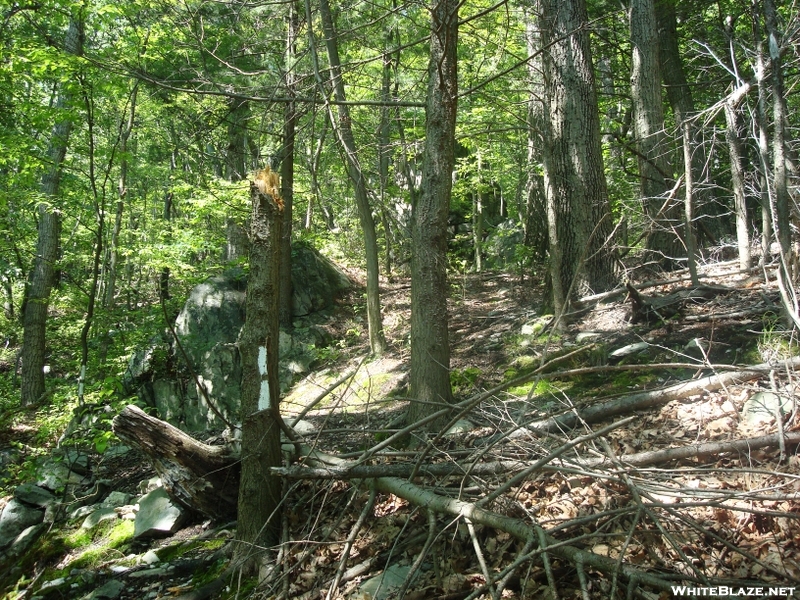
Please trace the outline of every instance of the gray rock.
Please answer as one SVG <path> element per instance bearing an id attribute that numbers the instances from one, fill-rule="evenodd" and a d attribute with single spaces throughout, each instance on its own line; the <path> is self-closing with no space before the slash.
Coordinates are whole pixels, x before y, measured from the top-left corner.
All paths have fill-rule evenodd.
<path id="1" fill-rule="evenodd" d="M 162 486 L 161 477 L 155 476 L 150 478 L 139 483 L 139 490 L 142 495 L 146 494 Z"/>
<path id="2" fill-rule="evenodd" d="M 37 525 L 43 521 L 44 517 L 44 511 L 33 508 L 30 508 L 15 498 L 12 498 L 6 505 L 0 516 L 0 549 L 8 547 L 23 531 L 32 526 Z"/>
<path id="3" fill-rule="evenodd" d="M 599 338 L 603 335 L 597 332 L 579 332 L 576 336 L 576 342 L 581 343 L 589 341 L 590 342 Z"/>
<path id="4" fill-rule="evenodd" d="M 97 589 L 82 597 L 81 600 L 114 600 L 121 594 L 124 588 L 124 585 L 120 580 L 113 579 L 106 582 L 104 585 Z"/>
<path id="5" fill-rule="evenodd" d="M 294 430 L 298 435 L 305 436 L 315 432 L 317 429 L 315 425 L 311 422 L 306 420 L 301 419 L 294 424 L 293 427 Z"/>
<path id="6" fill-rule="evenodd" d="M 469 432 L 475 428 L 474 424 L 470 421 L 466 419 L 460 419 L 455 423 L 445 432 L 445 436 L 454 436 Z"/>
<path id="7" fill-rule="evenodd" d="M 84 529 L 89 529 L 93 528 L 103 521 L 110 520 L 116 520 L 119 516 L 113 508 L 104 507 L 96 510 L 89 514 L 84 520 L 81 526 Z"/>
<path id="8" fill-rule="evenodd" d="M 29 482 L 21 485 L 14 490 L 14 497 L 26 504 L 42 508 L 56 501 L 55 497 L 50 491 Z"/>
<path id="9" fill-rule="evenodd" d="M 101 504 L 102 507 L 111 508 L 115 508 L 128 505 L 131 501 L 132 495 L 124 492 L 112 491 Z"/>
<path id="10" fill-rule="evenodd" d="M 535 336 L 541 334 L 545 329 L 553 320 L 553 315 L 544 315 L 536 318 L 523 325 L 520 331 L 522 335 L 531 336 Z"/>
<path id="11" fill-rule="evenodd" d="M 71 519 L 79 519 L 84 518 L 92 513 L 96 511 L 100 508 L 100 504 L 91 504 L 93 505 L 81 506 L 76 508 L 70 512 L 69 517 Z"/>
<path id="12" fill-rule="evenodd" d="M 404 582 L 406 577 L 410 571 L 410 566 L 392 565 L 380 575 L 371 578 L 367 580 L 360 585 L 360 592 L 374 600 L 385 600 L 392 596 Z"/>
<path id="13" fill-rule="evenodd" d="M 56 491 L 62 490 L 67 486 L 73 484 L 80 484 L 85 480 L 84 476 L 72 470 L 65 461 L 48 460 L 39 468 L 35 482 L 37 486 L 45 488 L 49 490 Z"/>
<path id="14" fill-rule="evenodd" d="M 12 542 L 5 552 L 7 557 L 11 559 L 19 557 L 29 550 L 44 532 L 48 526 L 44 522 L 25 528 Z"/>
<path id="15" fill-rule="evenodd" d="M 162 486 L 150 492 L 139 500 L 139 511 L 134 522 L 134 539 L 161 537 L 165 537 L 174 533 L 182 526 L 188 516 L 184 510 L 172 501 Z"/>
<path id="16" fill-rule="evenodd" d="M 793 403 L 791 398 L 786 395 L 781 395 L 768 391 L 762 391 L 754 393 L 744 404 L 742 411 L 742 422 L 752 426 L 768 423 L 774 420 L 776 416 L 776 413 L 779 409 L 783 415 L 789 414 L 793 408 Z"/>
<path id="17" fill-rule="evenodd" d="M 630 344 L 617 349 L 610 353 L 610 357 L 617 359 L 619 359 L 636 354 L 646 351 L 650 346 L 650 344 L 646 342 L 640 342 L 636 343 Z"/>
<path id="18" fill-rule="evenodd" d="M 245 319 L 245 295 L 247 280 L 242 270 L 232 270 L 224 275 L 212 278 L 194 288 L 176 320 L 175 330 L 186 356 L 166 337 L 152 340 L 148 347 L 136 352 L 130 361 L 125 379 L 127 389 L 136 390 L 142 402 L 156 408 L 161 418 L 188 431 L 205 431 L 209 429 L 221 429 L 239 421 L 241 368 L 237 344 L 238 336 Z M 292 279 L 294 284 L 293 311 L 295 317 L 303 317 L 331 306 L 336 297 L 352 286 L 350 280 L 335 265 L 307 246 L 299 244 L 293 249 Z M 304 327 L 291 334 L 282 331 L 280 338 L 282 352 L 279 378 L 284 389 L 300 374 L 307 372 L 316 356 L 313 350 L 320 339 L 326 339 L 319 331 Z M 222 415 L 223 419 L 209 405 L 209 400 Z"/>

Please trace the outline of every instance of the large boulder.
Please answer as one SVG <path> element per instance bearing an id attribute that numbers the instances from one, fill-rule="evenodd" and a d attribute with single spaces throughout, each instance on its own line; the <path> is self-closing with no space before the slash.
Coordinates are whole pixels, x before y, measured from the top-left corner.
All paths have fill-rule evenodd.
<path id="1" fill-rule="evenodd" d="M 174 330 L 181 344 L 176 344 L 168 332 L 152 340 L 148 346 L 137 351 L 131 359 L 125 381 L 128 391 L 135 392 L 144 403 L 157 409 L 160 417 L 187 431 L 202 431 L 221 428 L 239 422 L 241 369 L 237 341 L 245 319 L 246 274 L 239 268 L 208 280 L 194 287 L 175 322 Z M 285 390 L 296 377 L 303 374 L 314 360 L 314 348 L 326 344 L 328 339 L 322 329 L 314 325 L 314 316 L 332 306 L 336 298 L 352 286 L 350 279 L 333 263 L 308 246 L 296 245 L 292 255 L 293 316 L 303 321 L 302 326 L 281 333 L 280 381 Z"/>

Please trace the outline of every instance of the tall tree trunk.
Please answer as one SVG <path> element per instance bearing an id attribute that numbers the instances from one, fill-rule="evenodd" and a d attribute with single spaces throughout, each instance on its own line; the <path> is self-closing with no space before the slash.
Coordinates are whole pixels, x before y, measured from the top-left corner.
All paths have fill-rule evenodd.
<path id="1" fill-rule="evenodd" d="M 452 399 L 450 380 L 450 356 L 447 307 L 448 287 L 446 268 L 447 262 L 447 225 L 452 187 L 452 175 L 455 165 L 455 130 L 458 90 L 457 66 L 458 26 L 458 0 L 433 0 L 431 11 L 431 28 L 424 157 L 421 190 L 412 210 L 411 354 L 410 377 L 410 392 L 412 400 L 405 421 L 412 423 L 440 408 L 441 403 L 450 403 Z M 442 421 L 428 425 L 433 429 L 442 426 Z"/>
<path id="2" fill-rule="evenodd" d="M 383 59 L 381 83 L 381 99 L 383 103 L 381 107 L 378 146 L 379 199 L 381 219 L 384 232 L 384 270 L 387 277 L 392 278 L 392 235 L 388 204 L 389 174 L 392 155 L 392 149 L 390 145 L 391 119 L 391 109 L 389 104 L 391 99 L 391 78 L 393 69 L 392 56 L 389 50 L 394 44 L 395 25 L 392 25 L 386 35 L 386 46 Z M 396 10 L 396 1 L 392 1 L 392 10 Z"/>
<path id="3" fill-rule="evenodd" d="M 614 253 L 610 246 L 612 224 L 603 165 L 598 110 L 587 23 L 588 19 L 584 0 L 543 0 L 542 5 L 541 34 L 542 43 L 550 49 L 544 56 L 546 132 L 544 143 L 544 165 L 553 302 L 557 314 L 562 314 L 568 309 L 570 297 L 578 292 L 607 290 L 615 285 Z"/>
<path id="4" fill-rule="evenodd" d="M 228 180 L 235 182 L 243 180 L 247 173 L 247 158 L 248 137 L 247 130 L 250 113 L 249 102 L 238 98 L 231 98 L 228 102 L 227 128 L 228 140 L 226 155 L 226 176 Z"/>
<path id="5" fill-rule="evenodd" d="M 295 142 L 297 118 L 296 106 L 293 101 L 288 101 L 284 108 L 283 143 L 281 151 L 281 191 L 284 207 L 280 272 L 279 299 L 279 320 L 281 325 L 287 328 L 292 327 L 292 255 L 291 246 L 292 242 Z M 295 68 L 296 40 L 298 25 L 297 11 L 294 1 L 288 5 L 289 16 L 288 21 L 285 61 L 286 65 L 286 80 L 287 96 L 292 99 L 295 94 Z"/>
<path id="6" fill-rule="evenodd" d="M 328 0 L 320 0 L 320 14 L 329 62 L 334 93 L 337 103 L 338 120 L 330 107 L 330 119 L 344 153 L 349 177 L 353 184 L 360 222 L 364 236 L 366 260 L 367 294 L 367 317 L 371 352 L 375 355 L 381 355 L 387 347 L 382 324 L 379 282 L 379 264 L 376 229 L 368 194 L 366 179 L 360 164 L 352 128 L 341 71 L 341 64 L 338 51 L 337 36 Z"/>
<path id="7" fill-rule="evenodd" d="M 679 239 L 675 232 L 683 221 L 677 206 L 668 206 L 661 210 L 670 186 L 668 182 L 672 177 L 664 131 L 664 118 L 661 89 L 661 69 L 658 50 L 658 34 L 654 0 L 631 0 L 630 23 L 632 50 L 631 92 L 633 109 L 632 122 L 637 146 L 641 194 L 651 230 L 647 238 L 647 247 L 654 259 L 667 269 L 675 266 L 674 260 L 682 253 Z"/>
<path id="8" fill-rule="evenodd" d="M 682 123 L 683 137 L 683 158 L 685 173 L 684 178 L 685 200 L 684 204 L 685 210 L 684 226 L 688 267 L 692 284 L 699 287 L 699 283 L 696 261 L 696 240 L 694 230 L 694 203 L 695 199 L 693 170 L 692 165 L 692 156 L 693 152 L 691 126 L 689 120 Z"/>
<path id="9" fill-rule="evenodd" d="M 675 0 L 656 0 L 655 4 L 658 32 L 658 53 L 662 77 L 668 100 L 673 112 L 676 128 L 697 114 L 691 88 L 687 79 L 679 46 L 679 41 Z M 709 229 L 718 237 L 723 232 L 721 228 L 722 219 L 714 218 L 715 203 L 710 201 L 711 197 L 703 187 L 696 185 L 694 198 L 696 219 L 703 222 L 702 230 Z M 692 162 L 692 177 L 696 184 L 701 183 L 707 159 L 704 145 L 693 143 Z M 678 152 L 678 161 L 682 160 L 682 155 Z"/>
<path id="10" fill-rule="evenodd" d="M 263 549 L 278 542 L 280 521 L 279 510 L 281 486 L 279 478 L 267 475 L 267 467 L 281 465 L 278 360 L 279 324 L 277 287 L 279 279 L 283 203 L 279 196 L 278 176 L 268 170 L 259 172 L 250 189 L 252 204 L 248 287 L 246 297 L 246 319 L 239 343 L 242 368 L 241 409 L 242 438 L 241 477 L 238 506 L 237 538 L 240 543 L 236 553 L 246 573 L 255 573 L 261 562 Z"/>
<path id="11" fill-rule="evenodd" d="M 529 89 L 526 126 L 527 132 L 526 180 L 523 194 L 524 206 L 521 210 L 525 245 L 533 249 L 534 257 L 543 263 L 546 256 L 548 244 L 548 234 L 547 221 L 541 217 L 546 214 L 546 203 L 543 180 L 539 167 L 543 153 L 544 107 L 540 92 L 542 84 L 541 54 L 538 58 L 527 62 Z M 532 57 L 541 45 L 534 17 L 530 10 L 525 9 L 527 54 Z"/>
<path id="12" fill-rule="evenodd" d="M 117 189 L 117 201 L 115 209 L 115 221 L 111 236 L 107 272 L 107 277 L 103 302 L 104 307 L 109 308 L 113 306 L 116 292 L 116 282 L 118 273 L 119 251 L 119 238 L 121 233 L 125 202 L 128 193 L 127 180 L 129 162 L 128 157 L 128 142 L 132 133 L 135 122 L 137 98 L 138 98 L 139 83 L 135 82 L 131 91 L 129 113 L 127 121 L 120 134 L 120 168 Z"/>
<path id="13" fill-rule="evenodd" d="M 57 260 L 60 232 L 60 213 L 57 200 L 63 163 L 72 126 L 71 119 L 65 119 L 54 126 L 48 150 L 48 165 L 40 184 L 40 190 L 45 200 L 38 204 L 39 224 L 35 263 L 30 275 L 30 284 L 27 292 L 23 322 L 22 374 L 21 381 L 21 401 L 24 406 L 41 400 L 45 392 L 44 370 L 46 337 L 46 322 L 51 291 L 55 281 L 55 265 Z M 77 57 L 83 54 L 83 24 L 82 20 L 71 19 L 65 41 L 65 51 Z M 60 111 L 67 108 L 70 98 L 66 92 L 61 92 L 56 106 Z"/>
<path id="14" fill-rule="evenodd" d="M 761 23 L 761 13 L 759 0 L 753 0 L 752 6 L 753 32 L 755 44 L 755 54 L 756 61 L 755 76 L 758 86 L 757 122 L 758 126 L 758 148 L 760 167 L 761 167 L 759 176 L 762 230 L 761 235 L 761 265 L 767 265 L 771 259 L 772 225 L 771 196 L 769 190 L 769 183 L 771 170 L 770 166 L 768 124 L 766 101 L 768 86 L 766 80 L 766 71 Z"/>
<path id="15" fill-rule="evenodd" d="M 781 255 L 782 268 L 784 272 L 786 285 L 793 281 L 791 251 L 791 234 L 789 214 L 789 200 L 786 146 L 786 108 L 781 55 L 780 50 L 781 35 L 778 29 L 777 14 L 774 0 L 764 0 L 763 4 L 769 52 L 772 81 L 773 109 L 773 123 L 772 160 L 775 215 L 774 219 Z"/>
<path id="16" fill-rule="evenodd" d="M 81 353 L 81 359 L 78 383 L 78 402 L 83 406 L 85 385 L 89 353 L 89 335 L 93 322 L 100 278 L 100 270 L 104 250 L 106 205 L 105 198 L 105 188 L 99 190 L 97 184 L 94 120 L 94 104 L 89 92 L 84 85 L 82 89 L 86 111 L 88 147 L 89 179 L 97 223 L 92 266 L 90 288 L 88 293 L 86 314 L 80 335 Z M 108 165 L 107 175 L 113 164 L 113 154 Z"/>
<path id="17" fill-rule="evenodd" d="M 734 200 L 739 266 L 742 271 L 748 270 L 751 264 L 749 230 L 746 204 L 745 185 L 744 156 L 740 134 L 739 121 L 736 106 L 729 100 L 724 107 L 726 122 L 726 140 L 730 156 L 732 192 Z"/>

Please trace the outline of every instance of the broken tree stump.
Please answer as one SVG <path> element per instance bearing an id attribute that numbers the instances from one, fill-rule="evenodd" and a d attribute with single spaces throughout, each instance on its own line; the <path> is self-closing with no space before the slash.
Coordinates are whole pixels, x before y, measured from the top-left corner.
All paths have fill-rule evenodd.
<path id="1" fill-rule="evenodd" d="M 178 502 L 189 509 L 200 513 L 218 521 L 229 521 L 236 519 L 240 472 L 239 457 L 229 448 L 222 446 L 211 446 L 198 441 L 182 431 L 166 422 L 149 415 L 136 406 L 128 405 L 113 420 L 113 432 L 126 443 L 141 450 L 148 456 L 168 493 Z"/>

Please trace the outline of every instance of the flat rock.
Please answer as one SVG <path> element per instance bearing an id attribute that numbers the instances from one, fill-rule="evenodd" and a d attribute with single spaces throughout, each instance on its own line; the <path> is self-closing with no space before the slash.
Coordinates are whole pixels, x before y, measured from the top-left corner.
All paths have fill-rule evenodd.
<path id="1" fill-rule="evenodd" d="M 83 482 L 84 477 L 70 468 L 68 464 L 62 461 L 47 461 L 39 470 L 37 474 L 36 485 L 43 488 L 54 491 L 61 490 L 69 484 L 79 484 Z"/>
<path id="2" fill-rule="evenodd" d="M 770 422 L 775 419 L 776 413 L 779 409 L 784 416 L 792 411 L 792 399 L 785 395 L 780 395 L 770 391 L 760 391 L 752 395 L 744 404 L 742 411 L 742 422 L 749 425 L 758 425 Z"/>
<path id="3" fill-rule="evenodd" d="M 84 529 L 90 529 L 98 525 L 100 522 L 108 520 L 113 520 L 117 519 L 119 515 L 117 513 L 113 508 L 103 507 L 92 512 L 86 517 L 81 526 Z"/>
<path id="4" fill-rule="evenodd" d="M 470 421 L 466 419 L 460 419 L 453 424 L 445 433 L 446 436 L 452 436 L 466 433 L 474 429 L 475 425 Z"/>
<path id="5" fill-rule="evenodd" d="M 56 501 L 55 497 L 50 491 L 29 482 L 17 487 L 14 491 L 14 497 L 26 504 L 42 508 Z"/>
<path id="6" fill-rule="evenodd" d="M 651 345 L 647 342 L 636 342 L 638 343 L 629 344 L 617 349 L 610 353 L 610 357 L 619 359 L 646 351 Z"/>
<path id="7" fill-rule="evenodd" d="M 0 517 L 0 549 L 7 547 L 12 544 L 15 540 L 23 531 L 32 526 L 40 524 L 44 518 L 44 514 L 42 510 L 28 507 L 17 499 L 13 497 L 6 505 Z"/>
<path id="8" fill-rule="evenodd" d="M 129 505 L 131 500 L 132 495 L 124 492 L 112 491 L 101 504 L 102 507 L 109 508 L 115 508 Z"/>
<path id="9" fill-rule="evenodd" d="M 86 595 L 81 598 L 81 600 L 112 600 L 118 597 L 124 589 L 124 585 L 121 581 L 114 579 L 108 581 L 102 586 Z"/>
<path id="10" fill-rule="evenodd" d="M 394 595 L 404 582 L 406 577 L 410 571 L 410 566 L 393 565 L 388 568 L 380 575 L 370 578 L 360 585 L 360 592 L 365 596 L 373 600 L 385 600 Z"/>
<path id="11" fill-rule="evenodd" d="M 173 502 L 164 488 L 160 487 L 142 497 L 139 502 L 139 510 L 134 523 L 134 538 L 139 539 L 157 537 L 165 537 L 171 535 L 177 531 L 185 521 L 188 515 L 182 508 Z"/>

